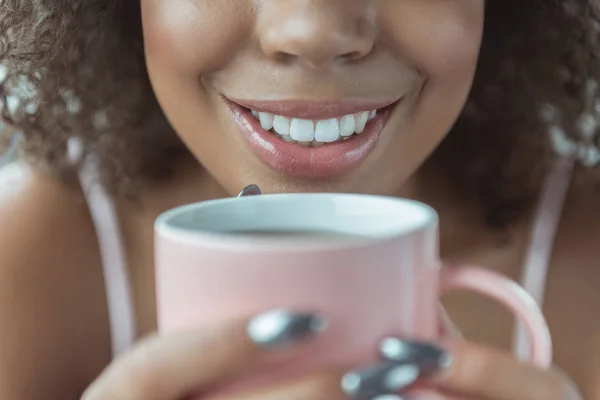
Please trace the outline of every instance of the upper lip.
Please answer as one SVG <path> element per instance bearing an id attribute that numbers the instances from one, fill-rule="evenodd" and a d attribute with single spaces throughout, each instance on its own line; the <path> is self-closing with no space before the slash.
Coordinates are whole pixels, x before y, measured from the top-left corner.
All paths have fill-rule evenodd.
<path id="1" fill-rule="evenodd" d="M 387 107 L 397 102 L 400 99 L 372 101 L 362 100 L 327 100 L 323 101 L 301 100 L 256 100 L 230 99 L 229 100 L 243 107 L 260 112 L 266 112 L 290 118 L 317 119 L 321 119 L 338 118 L 347 115 L 357 113 L 363 111 L 370 111 Z"/>

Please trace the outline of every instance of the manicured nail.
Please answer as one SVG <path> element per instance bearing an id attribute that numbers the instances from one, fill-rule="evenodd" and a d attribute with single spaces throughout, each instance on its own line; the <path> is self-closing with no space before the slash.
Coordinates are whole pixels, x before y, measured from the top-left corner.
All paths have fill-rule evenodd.
<path id="1" fill-rule="evenodd" d="M 253 184 L 251 184 L 242 189 L 239 193 L 237 197 L 242 197 L 259 195 L 261 194 L 261 190 L 257 185 Z"/>
<path id="2" fill-rule="evenodd" d="M 379 399 L 390 400 L 398 398 L 396 392 L 406 388 L 415 383 L 420 374 L 419 368 L 413 364 L 400 362 L 388 361 L 389 362 L 380 363 L 346 373 L 342 378 L 341 383 L 341 387 L 345 394 L 354 400 L 366 400 Z"/>
<path id="3" fill-rule="evenodd" d="M 405 397 L 402 397 L 398 395 L 394 394 L 386 394 L 388 395 L 384 395 L 378 396 L 371 400 L 409 400 Z"/>
<path id="4" fill-rule="evenodd" d="M 434 374 L 449 368 L 452 362 L 452 358 L 450 354 L 438 346 L 422 342 L 403 340 L 391 337 L 385 339 L 380 342 L 379 349 L 380 354 L 386 359 L 392 361 L 408 363 L 416 365 L 422 374 Z"/>
<path id="5" fill-rule="evenodd" d="M 306 339 L 316 336 L 322 332 L 327 328 L 327 321 L 320 315 L 312 313 L 295 313 L 284 310 L 273 310 L 258 315 L 251 320 L 248 325 L 247 330 L 248 335 L 252 341 L 262 347 L 269 348 L 277 348 L 289 346 Z"/>

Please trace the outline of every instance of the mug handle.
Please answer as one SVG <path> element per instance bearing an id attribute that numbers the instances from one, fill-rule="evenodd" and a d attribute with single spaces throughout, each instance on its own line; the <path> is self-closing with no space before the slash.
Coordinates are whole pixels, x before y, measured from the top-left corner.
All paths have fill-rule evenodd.
<path id="1" fill-rule="evenodd" d="M 515 282 L 497 273 L 480 268 L 472 267 L 455 267 L 445 266 L 440 271 L 440 296 L 450 291 L 459 290 L 467 290 L 494 299 L 510 310 L 525 326 L 529 336 L 531 349 L 530 353 L 530 361 L 540 367 L 545 368 L 550 368 L 552 364 L 552 344 L 549 329 L 541 310 L 527 291 Z"/>

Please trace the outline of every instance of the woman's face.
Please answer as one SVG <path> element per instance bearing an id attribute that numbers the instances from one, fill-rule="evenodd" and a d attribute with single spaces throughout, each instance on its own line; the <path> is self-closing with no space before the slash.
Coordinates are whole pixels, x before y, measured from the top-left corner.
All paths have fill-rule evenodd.
<path id="1" fill-rule="evenodd" d="M 448 132 L 462 109 L 473 79 L 483 30 L 484 0 L 141 0 L 148 71 L 157 97 L 173 127 L 204 167 L 232 194 L 249 183 L 257 183 L 266 191 L 338 191 L 392 194 L 411 176 Z"/>

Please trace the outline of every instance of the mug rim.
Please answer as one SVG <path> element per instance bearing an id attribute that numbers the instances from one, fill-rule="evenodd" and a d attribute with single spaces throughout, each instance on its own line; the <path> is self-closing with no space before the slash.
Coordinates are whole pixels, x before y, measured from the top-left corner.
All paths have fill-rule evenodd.
<path id="1" fill-rule="evenodd" d="M 213 247 L 225 247 L 229 249 L 250 250 L 254 251 L 305 250 L 334 249 L 353 247 L 360 247 L 371 244 L 401 238 L 431 227 L 437 228 L 439 218 L 437 212 L 430 206 L 424 203 L 410 199 L 368 194 L 328 193 L 281 193 L 277 194 L 263 194 L 256 196 L 223 198 L 197 202 L 176 207 L 162 213 L 155 219 L 154 228 L 156 237 L 192 244 L 200 243 L 204 246 Z M 279 241 L 271 237 L 251 236 L 237 236 L 213 230 L 199 228 L 195 229 L 175 226 L 172 220 L 186 213 L 195 213 L 214 207 L 231 207 L 236 204 L 246 204 L 276 201 L 297 201 L 300 196 L 303 200 L 320 201 L 339 201 L 343 202 L 360 201 L 390 205 L 397 207 L 411 207 L 420 211 L 425 216 L 422 222 L 409 227 L 393 229 L 384 234 L 365 235 L 356 240 L 309 240 Z"/>

